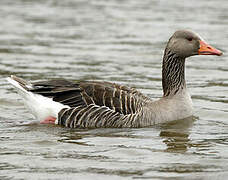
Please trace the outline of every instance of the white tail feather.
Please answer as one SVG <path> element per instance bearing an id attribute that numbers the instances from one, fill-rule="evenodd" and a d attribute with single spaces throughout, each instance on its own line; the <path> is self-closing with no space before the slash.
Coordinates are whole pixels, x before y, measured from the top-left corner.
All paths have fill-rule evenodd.
<path id="1" fill-rule="evenodd" d="M 64 108 L 69 108 L 69 106 L 64 105 L 60 103 L 53 101 L 51 98 L 45 97 L 41 95 L 30 92 L 23 88 L 18 82 L 13 79 L 9 77 L 6 80 L 14 86 L 18 93 L 23 99 L 25 105 L 35 117 L 37 119 L 41 121 L 50 116 L 52 116 L 56 118 L 57 119 L 59 111 Z"/>
<path id="2" fill-rule="evenodd" d="M 23 88 L 23 87 L 19 85 L 20 84 L 11 78 L 9 77 L 7 78 L 6 78 L 8 82 L 12 84 L 15 88 L 19 94 L 25 98 L 26 98 L 26 94 L 30 93 L 29 92 Z"/>

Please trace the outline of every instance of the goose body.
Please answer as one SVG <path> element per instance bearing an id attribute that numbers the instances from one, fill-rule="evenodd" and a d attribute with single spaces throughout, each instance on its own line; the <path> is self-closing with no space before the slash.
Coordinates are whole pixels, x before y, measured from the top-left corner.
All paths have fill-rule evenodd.
<path id="1" fill-rule="evenodd" d="M 144 127 L 180 119 L 192 116 L 193 112 L 192 102 L 186 86 L 185 77 L 185 59 L 190 56 L 197 55 L 223 55 L 220 51 L 207 44 L 197 35 L 190 31 L 183 30 L 176 31 L 169 41 L 164 53 L 162 71 L 163 97 L 156 101 L 152 100 L 135 89 L 113 83 L 105 82 L 86 81 L 80 82 L 74 82 L 62 79 L 58 80 L 45 81 L 33 83 L 29 83 L 24 80 L 14 76 L 9 77 L 8 80 L 17 90 L 22 97 L 26 106 L 37 119 L 44 123 L 53 123 L 72 128 L 118 127 Z"/>

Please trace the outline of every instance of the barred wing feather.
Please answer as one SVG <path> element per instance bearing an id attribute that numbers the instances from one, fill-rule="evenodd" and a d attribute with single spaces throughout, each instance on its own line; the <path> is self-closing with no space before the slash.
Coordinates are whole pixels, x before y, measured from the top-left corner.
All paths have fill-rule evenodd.
<path id="1" fill-rule="evenodd" d="M 81 82 L 75 83 L 70 81 L 64 80 L 54 80 L 50 81 L 33 83 L 33 87 L 30 91 L 49 97 L 53 98 L 53 100 L 72 107 L 63 109 L 59 112 L 58 119 L 58 124 L 73 128 L 78 127 L 132 127 L 132 123 L 133 124 L 137 125 L 136 121 L 138 118 L 143 105 L 148 98 L 135 89 L 129 87 L 107 82 Z"/>

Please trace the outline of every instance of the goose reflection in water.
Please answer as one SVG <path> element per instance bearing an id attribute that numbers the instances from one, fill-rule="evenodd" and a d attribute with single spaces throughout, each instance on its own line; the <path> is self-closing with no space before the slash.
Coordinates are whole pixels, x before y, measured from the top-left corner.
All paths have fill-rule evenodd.
<path id="1" fill-rule="evenodd" d="M 191 129 L 195 120 L 199 119 L 198 118 L 194 116 L 190 116 L 192 117 L 185 118 L 184 120 L 180 120 L 176 121 L 166 124 L 161 125 L 162 131 L 161 129 L 160 136 L 162 139 L 163 137 L 163 141 L 166 145 L 167 146 L 166 151 L 171 152 L 185 152 L 192 146 L 191 143 L 191 139 L 189 138 L 190 132 L 191 134 Z"/>

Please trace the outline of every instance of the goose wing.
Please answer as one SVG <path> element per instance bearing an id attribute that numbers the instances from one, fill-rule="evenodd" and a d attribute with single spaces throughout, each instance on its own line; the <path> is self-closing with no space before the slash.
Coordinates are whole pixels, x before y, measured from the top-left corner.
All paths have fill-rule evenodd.
<path id="1" fill-rule="evenodd" d="M 69 106 L 72 108 L 75 108 L 80 106 L 85 107 L 91 105 L 89 104 L 94 104 L 101 107 L 102 106 L 106 107 L 116 112 L 120 113 L 124 115 L 135 113 L 140 107 L 143 103 L 148 98 L 138 91 L 133 88 L 129 88 L 129 87 L 112 83 L 106 82 L 92 82 L 94 81 L 73 82 L 66 80 L 53 80 L 49 81 L 45 81 L 33 83 L 33 87 L 30 91 L 44 96 L 53 98 L 53 100 Z"/>
<path id="2" fill-rule="evenodd" d="M 61 110 L 58 114 L 58 124 L 64 126 L 73 128 L 84 127 L 88 128 L 89 127 L 139 127 L 144 126 L 140 123 L 143 116 L 142 108 L 144 104 L 148 99 L 148 98 L 138 91 L 134 89 L 129 87 L 107 82 L 73 82 L 65 80 L 52 80 L 50 81 L 46 81 L 34 83 L 29 91 L 45 96 L 53 98 L 53 100 L 69 106 L 71 108 L 65 108 Z"/>

